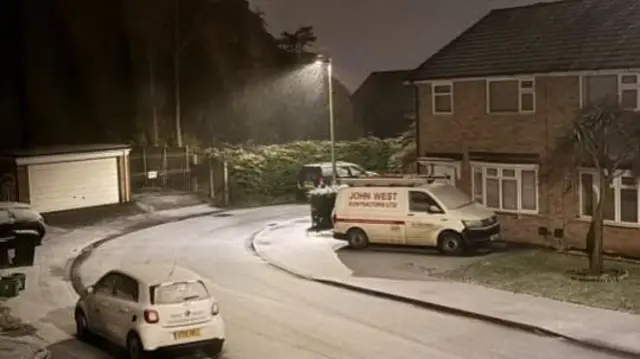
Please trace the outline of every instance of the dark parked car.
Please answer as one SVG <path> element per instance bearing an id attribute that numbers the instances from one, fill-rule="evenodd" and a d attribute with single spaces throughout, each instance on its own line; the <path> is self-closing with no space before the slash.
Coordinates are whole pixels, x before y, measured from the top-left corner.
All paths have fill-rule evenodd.
<path id="1" fill-rule="evenodd" d="M 33 231 L 37 233 L 38 239 L 37 245 L 41 244 L 42 239 L 45 235 L 46 231 L 46 227 L 45 222 L 41 214 L 32 208 L 29 204 L 17 202 L 0 202 L 0 236 L 4 236 L 11 235 L 17 232 L 26 231 Z"/>
<path id="2" fill-rule="evenodd" d="M 325 162 L 319 163 L 308 164 L 302 167 L 299 173 L 298 182 L 298 189 L 305 192 L 318 187 L 331 184 L 333 172 L 331 162 Z M 341 161 L 336 161 L 336 167 L 337 171 L 336 178 L 354 178 L 374 176 L 378 174 L 374 172 L 366 171 L 360 166 L 353 163 Z"/>

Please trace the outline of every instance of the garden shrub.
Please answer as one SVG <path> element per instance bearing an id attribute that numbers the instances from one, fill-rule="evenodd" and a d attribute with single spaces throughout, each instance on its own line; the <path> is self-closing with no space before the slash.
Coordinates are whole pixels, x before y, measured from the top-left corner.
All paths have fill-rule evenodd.
<path id="1" fill-rule="evenodd" d="M 309 163 L 330 161 L 330 141 L 298 141 L 279 145 L 268 145 L 258 146 L 254 145 L 228 146 L 221 148 L 213 148 L 208 150 L 209 155 L 217 159 L 227 161 L 229 168 L 229 173 L 231 197 L 234 202 L 254 201 L 271 202 L 275 199 L 294 199 L 297 192 L 297 177 L 302 166 Z M 398 164 L 394 157 L 401 150 L 402 146 L 400 139 L 380 139 L 372 137 L 353 141 L 336 143 L 336 160 L 341 161 L 346 161 L 358 164 L 371 171 L 382 172 L 389 172 L 395 170 Z"/>

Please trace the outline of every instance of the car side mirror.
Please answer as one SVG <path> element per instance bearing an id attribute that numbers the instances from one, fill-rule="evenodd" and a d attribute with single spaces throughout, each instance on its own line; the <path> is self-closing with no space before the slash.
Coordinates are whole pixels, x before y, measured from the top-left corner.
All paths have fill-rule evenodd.
<path id="1" fill-rule="evenodd" d="M 428 213 L 442 213 L 442 210 L 436 205 L 429 205 L 428 209 Z"/>

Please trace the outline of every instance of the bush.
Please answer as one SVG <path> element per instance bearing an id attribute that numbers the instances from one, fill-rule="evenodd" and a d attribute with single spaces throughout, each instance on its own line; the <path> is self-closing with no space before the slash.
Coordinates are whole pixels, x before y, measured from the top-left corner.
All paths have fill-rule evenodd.
<path id="1" fill-rule="evenodd" d="M 333 228 L 332 214 L 338 190 L 346 186 L 334 186 L 314 189 L 309 194 L 310 204 L 311 210 L 312 228 L 316 230 L 325 230 Z"/>
<path id="2" fill-rule="evenodd" d="M 253 146 L 249 145 L 209 149 L 209 155 L 227 161 L 229 166 L 230 189 L 233 202 L 245 202 L 249 201 L 273 203 L 276 199 L 289 200 L 294 199 L 297 192 L 297 177 L 301 167 L 309 163 L 330 161 L 330 141 L 299 141 L 280 145 Z M 336 159 L 356 163 L 371 171 L 384 172 L 394 171 L 398 165 L 393 158 L 402 148 L 401 141 L 396 139 L 365 138 L 357 141 L 336 143 Z"/>

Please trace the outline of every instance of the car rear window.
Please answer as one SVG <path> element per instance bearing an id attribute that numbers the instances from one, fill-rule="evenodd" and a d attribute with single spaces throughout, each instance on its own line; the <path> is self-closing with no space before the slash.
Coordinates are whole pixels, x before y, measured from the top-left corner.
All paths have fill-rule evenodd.
<path id="1" fill-rule="evenodd" d="M 318 167 L 304 167 L 302 168 L 300 176 L 302 181 L 316 181 L 320 175 L 319 171 L 320 172 Z"/>
<path id="2" fill-rule="evenodd" d="M 156 285 L 150 287 L 150 298 L 151 304 L 173 304 L 180 303 L 191 300 L 202 300 L 210 297 L 205 285 L 200 281 L 189 281 L 187 282 L 175 282 Z"/>

